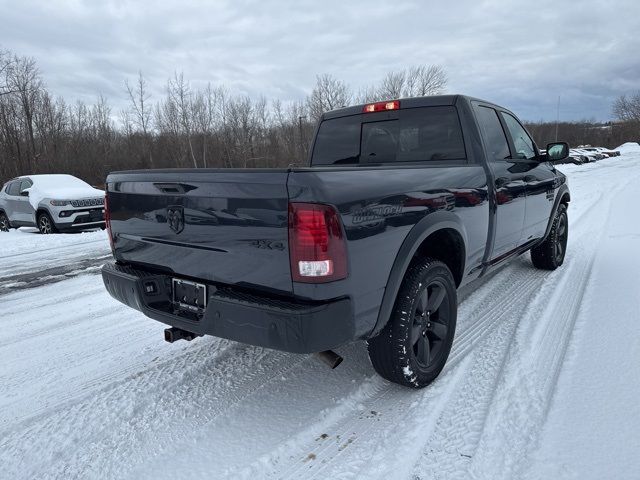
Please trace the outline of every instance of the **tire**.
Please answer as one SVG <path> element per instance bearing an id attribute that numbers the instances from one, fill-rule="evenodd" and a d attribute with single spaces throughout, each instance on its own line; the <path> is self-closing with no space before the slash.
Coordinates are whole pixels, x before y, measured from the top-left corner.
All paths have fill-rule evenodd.
<path id="1" fill-rule="evenodd" d="M 536 246 L 531 249 L 531 258 L 534 266 L 539 269 L 550 270 L 554 270 L 563 264 L 565 257 L 569 230 L 567 210 L 566 204 L 561 204 L 558 209 L 554 218 L 552 227 L 548 236 L 540 245 Z"/>
<path id="2" fill-rule="evenodd" d="M 457 293 L 454 279 L 448 267 L 442 262 L 428 258 L 410 267 L 401 285 L 392 314 L 387 324 L 379 334 L 368 341 L 368 350 L 372 365 L 378 374 L 389 381 L 413 388 L 422 388 L 433 382 L 443 369 L 450 352 L 455 332 L 457 313 Z"/>
<path id="3" fill-rule="evenodd" d="M 58 231 L 49 214 L 45 212 L 41 212 L 43 213 L 38 214 L 37 221 L 37 225 L 39 230 L 41 234 L 50 234 L 57 233 Z"/>
<path id="4" fill-rule="evenodd" d="M 11 226 L 8 218 L 4 212 L 0 212 L 0 231 L 4 232 L 8 232 L 10 230 Z"/>

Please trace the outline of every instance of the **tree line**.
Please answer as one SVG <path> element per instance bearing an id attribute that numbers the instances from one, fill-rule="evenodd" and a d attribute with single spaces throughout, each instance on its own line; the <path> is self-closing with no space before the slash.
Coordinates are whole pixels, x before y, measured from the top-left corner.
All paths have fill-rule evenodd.
<path id="1" fill-rule="evenodd" d="M 82 102 L 69 103 L 49 92 L 34 59 L 0 49 L 0 182 L 22 174 L 63 172 L 78 176 L 95 185 L 101 185 L 109 171 L 124 169 L 182 167 L 222 167 L 235 168 L 258 167 L 282 167 L 305 164 L 317 119 L 323 112 L 344 106 L 387 99 L 438 94 L 444 92 L 448 82 L 445 70 L 438 65 L 420 65 L 388 73 L 380 83 L 355 91 L 344 82 L 328 74 L 317 76 L 315 85 L 307 98 L 297 101 L 269 100 L 262 96 L 257 98 L 233 94 L 224 86 L 207 84 L 204 88 L 194 88 L 182 73 L 176 73 L 167 81 L 164 93 L 159 99 L 152 97 L 147 79 L 140 73 L 136 79 L 124 81 L 122 90 L 128 101 L 128 107 L 116 112 L 101 94 L 93 105 Z M 637 130 L 622 128 L 596 129 L 592 122 L 559 124 L 559 138 L 566 139 L 572 144 L 587 143 L 615 146 L 622 138 L 637 139 Z M 556 126 L 550 123 L 537 123 L 528 125 L 539 144 L 553 140 Z M 640 104 L 639 96 L 625 99 L 624 114 L 615 114 L 627 125 L 633 125 L 639 118 L 629 116 L 629 100 Z"/>
<path id="2" fill-rule="evenodd" d="M 135 80 L 123 82 L 123 93 L 128 99 L 129 107 L 115 113 L 105 97 L 99 96 L 92 106 L 80 101 L 70 104 L 62 98 L 55 98 L 48 90 L 34 60 L 5 51 L 0 51 L 0 181 L 24 174 L 63 172 L 73 174 L 95 185 L 100 185 L 109 171 L 124 169 L 178 167 L 223 167 L 234 168 L 257 167 L 282 167 L 305 164 L 317 119 L 323 112 L 344 106 L 383 99 L 441 93 L 446 88 L 447 78 L 443 69 L 437 65 L 412 67 L 402 71 L 390 72 L 379 84 L 354 92 L 348 85 L 328 74 L 318 76 L 310 94 L 303 100 L 286 102 L 233 94 L 223 86 L 208 85 L 203 88 L 194 88 L 181 72 L 168 79 L 162 98 L 152 98 L 147 80 L 141 72 Z"/>

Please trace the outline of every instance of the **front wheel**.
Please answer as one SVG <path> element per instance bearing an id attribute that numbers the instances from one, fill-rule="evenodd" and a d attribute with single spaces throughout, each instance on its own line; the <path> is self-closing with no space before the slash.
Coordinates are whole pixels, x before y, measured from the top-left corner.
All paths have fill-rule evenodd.
<path id="1" fill-rule="evenodd" d="M 368 341 L 368 350 L 373 367 L 382 377 L 399 384 L 415 388 L 423 388 L 433 381 L 441 372 L 449 355 L 455 332 L 457 316 L 457 295 L 455 282 L 449 268 L 442 262 L 427 258 L 413 265 L 406 274 L 396 300 L 392 315 L 384 329 L 375 337 Z"/>
<path id="2" fill-rule="evenodd" d="M 1 212 L 0 213 L 0 231 L 4 232 L 8 232 L 11 227 L 9 220 L 5 213 Z"/>
<path id="3" fill-rule="evenodd" d="M 561 203 L 554 218 L 552 227 L 550 232 L 546 239 L 539 245 L 531 249 L 531 258 L 534 266 L 539 269 L 554 270 L 563 264 L 566 253 L 568 238 L 568 223 L 567 206 Z"/>
<path id="4" fill-rule="evenodd" d="M 57 230 L 51 218 L 48 213 L 44 212 L 38 215 L 38 228 L 41 234 L 49 234 L 56 233 Z"/>

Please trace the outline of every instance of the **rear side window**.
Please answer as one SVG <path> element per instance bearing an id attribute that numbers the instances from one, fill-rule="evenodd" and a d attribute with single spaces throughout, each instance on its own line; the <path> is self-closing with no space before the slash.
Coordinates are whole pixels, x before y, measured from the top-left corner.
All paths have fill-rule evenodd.
<path id="1" fill-rule="evenodd" d="M 498 159 L 502 160 L 510 157 L 510 152 L 506 136 L 500 122 L 496 111 L 492 108 L 481 106 L 477 106 L 476 111 L 480 128 L 485 144 L 489 158 L 493 160 Z"/>
<path id="2" fill-rule="evenodd" d="M 382 119 L 374 114 L 365 114 L 326 120 L 320 125 L 312 157 L 312 165 L 353 164 L 409 162 L 422 162 L 466 159 L 463 137 L 457 111 L 452 105 L 443 107 L 426 107 L 398 110 L 395 114 L 398 118 Z"/>
<path id="3" fill-rule="evenodd" d="M 360 128 L 359 116 L 350 116 L 323 121 L 318 131 L 315 142 L 312 160 L 312 164 L 318 165 L 329 164 L 358 163 L 360 147 Z"/>

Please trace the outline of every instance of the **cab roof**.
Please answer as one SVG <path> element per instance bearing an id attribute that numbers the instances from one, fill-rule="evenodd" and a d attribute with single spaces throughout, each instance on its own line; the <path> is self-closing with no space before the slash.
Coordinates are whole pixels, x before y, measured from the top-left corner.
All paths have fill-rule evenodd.
<path id="1" fill-rule="evenodd" d="M 470 102 L 471 101 L 478 101 L 495 107 L 502 108 L 490 102 L 469 96 L 457 94 L 439 95 L 405 98 L 400 98 L 400 109 L 409 108 L 433 106 L 448 106 L 455 105 L 460 101 Z M 363 108 L 372 103 L 379 103 L 376 101 L 342 108 L 330 111 L 323 114 L 321 118 L 323 120 L 359 114 L 363 114 Z M 382 101 L 391 101 L 395 99 L 381 100 Z"/>

